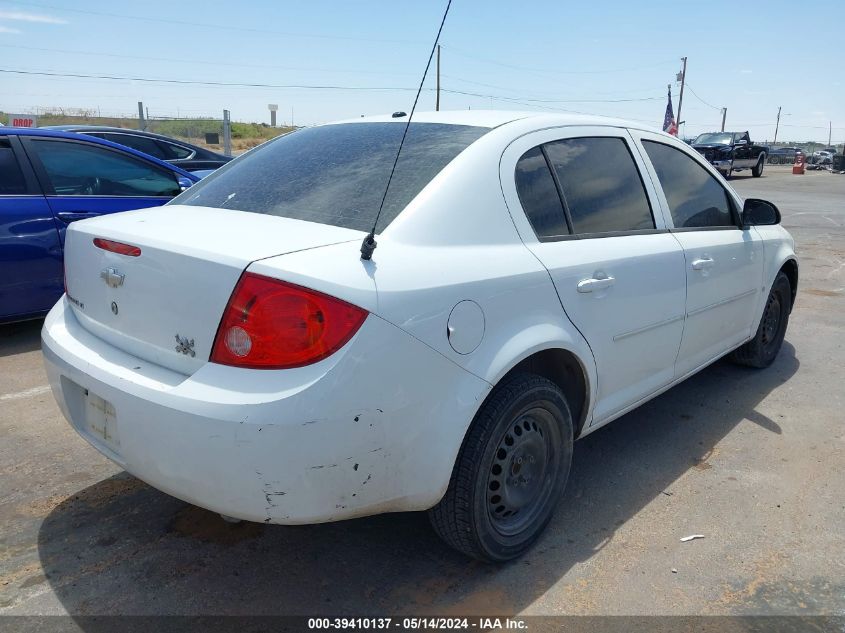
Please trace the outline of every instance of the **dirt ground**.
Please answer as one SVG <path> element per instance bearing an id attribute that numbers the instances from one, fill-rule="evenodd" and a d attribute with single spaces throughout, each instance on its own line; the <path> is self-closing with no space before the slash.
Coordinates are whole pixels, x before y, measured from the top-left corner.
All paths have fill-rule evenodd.
<path id="1" fill-rule="evenodd" d="M 292 527 L 224 523 L 218 516 L 169 497 L 121 471 L 79 438 L 62 418 L 49 391 L 40 358 L 39 322 L 0 327 L 0 614 L 418 614 L 845 614 L 845 357 L 845 176 L 817 172 L 795 177 L 786 167 L 768 167 L 763 177 L 735 176 L 733 184 L 742 195 L 770 199 L 780 206 L 785 226 L 795 235 L 801 266 L 798 298 L 782 352 L 773 366 L 760 372 L 720 362 L 576 444 L 574 470 L 559 512 L 537 546 L 520 561 L 498 567 L 468 561 L 437 541 L 424 514 L 389 515 L 334 524 Z M 681 536 L 703 534 L 704 538 L 681 543 Z"/>

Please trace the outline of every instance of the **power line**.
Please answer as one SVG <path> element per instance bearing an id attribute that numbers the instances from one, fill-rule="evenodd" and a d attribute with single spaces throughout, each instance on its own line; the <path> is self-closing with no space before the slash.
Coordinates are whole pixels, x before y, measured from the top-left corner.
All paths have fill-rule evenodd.
<path id="1" fill-rule="evenodd" d="M 623 99 L 539 99 L 521 98 L 521 102 L 536 103 L 619 103 L 649 101 L 662 100 L 662 97 L 644 97 L 646 98 Z M 446 92 L 468 96 L 487 98 L 496 98 L 505 99 L 507 97 L 456 90 L 442 90 Z"/>
<path id="2" fill-rule="evenodd" d="M 11 69 L 0 69 L 0 73 L 83 79 L 94 79 L 143 82 L 148 83 L 161 83 L 183 85 L 206 85 L 211 86 L 286 89 L 335 90 L 384 91 L 412 91 L 414 88 L 394 86 L 357 86 L 335 85 L 299 84 L 281 84 L 213 81 L 140 77 L 99 74 L 66 73 L 47 71 L 35 71 Z M 524 98 L 514 101 L 521 104 L 594 103 L 620 103 L 650 101 L 660 100 L 661 96 L 626 99 L 538 99 Z M 450 89 L 442 89 L 443 92 L 481 98 L 490 98 L 507 101 L 514 99 L 501 95 L 496 95 Z"/>
<path id="3" fill-rule="evenodd" d="M 122 59 L 132 59 L 150 61 L 159 61 L 184 64 L 197 64 L 215 66 L 225 66 L 241 68 L 268 69 L 289 70 L 311 72 L 352 73 L 361 74 L 390 75 L 416 75 L 408 72 L 389 72 L 336 68 L 305 67 L 258 64 L 239 64 L 229 62 L 147 56 L 97 52 L 77 50 L 48 48 L 6 44 L 0 44 L 0 47 L 44 52 L 81 55 Z"/>
<path id="4" fill-rule="evenodd" d="M 124 20 L 128 19 L 185 26 L 218 29 L 228 31 L 236 31 L 267 34 L 298 38 L 377 42 L 404 44 L 412 43 L 409 39 L 403 39 L 366 38 L 347 36 L 299 33 L 267 29 L 244 27 L 240 27 L 230 24 L 219 24 L 161 18 L 147 16 L 122 14 L 65 7 L 40 3 L 24 2 L 17 0 L 4 0 L 10 3 L 23 6 L 89 15 L 113 18 Z"/>
<path id="5" fill-rule="evenodd" d="M 350 86 L 336 85 L 283 84 L 208 81 L 139 77 L 129 76 L 107 75 L 72 73 L 67 73 L 40 71 L 30 71 L 10 69 L 0 69 L 0 73 L 71 78 L 133 81 L 151 83 L 161 83 L 185 85 L 202 85 L 228 87 L 241 87 L 287 89 L 340 90 L 391 91 L 413 91 L 415 88 L 403 87 Z"/>
<path id="6" fill-rule="evenodd" d="M 505 91 L 519 94 L 519 98 L 527 99 L 527 94 L 545 94 L 531 91 L 526 94 L 525 91 L 510 87 L 485 83 L 467 79 L 453 75 L 442 74 L 441 77 L 462 83 Z M 653 93 L 653 89 L 646 89 L 640 88 L 635 90 L 623 91 L 617 91 L 613 93 L 604 92 L 596 94 L 624 94 L 648 92 Z M 550 93 L 544 93 L 548 95 Z"/>
<path id="7" fill-rule="evenodd" d="M 643 66 L 631 68 L 571 71 L 535 68 L 509 64 L 488 58 L 479 56 L 462 51 L 462 49 L 451 46 L 443 45 L 442 48 L 452 51 L 463 57 L 490 64 L 513 69 L 533 72 L 560 75 L 579 75 L 604 74 L 630 72 L 666 66 L 670 63 L 676 63 L 674 60 Z"/>
<path id="8" fill-rule="evenodd" d="M 686 86 L 699 101 L 705 105 L 716 110 L 721 110 L 721 108 L 713 105 L 704 100 L 700 97 L 697 94 L 687 82 Z"/>

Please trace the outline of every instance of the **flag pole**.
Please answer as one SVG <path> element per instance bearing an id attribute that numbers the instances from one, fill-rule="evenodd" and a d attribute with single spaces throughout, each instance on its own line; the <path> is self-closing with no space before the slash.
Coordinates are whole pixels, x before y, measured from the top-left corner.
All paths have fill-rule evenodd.
<path id="1" fill-rule="evenodd" d="M 681 113 L 684 91 L 686 73 L 687 63 L 687 58 L 686 56 L 682 58 L 683 66 L 681 73 L 681 83 L 680 90 L 677 113 L 676 118 L 678 130 L 678 135 L 680 135 Z"/>

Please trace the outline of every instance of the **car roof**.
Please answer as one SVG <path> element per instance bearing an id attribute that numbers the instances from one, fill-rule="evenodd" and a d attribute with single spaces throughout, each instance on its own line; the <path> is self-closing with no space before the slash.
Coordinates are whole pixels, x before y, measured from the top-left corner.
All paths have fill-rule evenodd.
<path id="1" fill-rule="evenodd" d="M 623 127 L 660 132 L 658 128 L 634 121 L 615 118 L 574 113 L 557 113 L 528 111 L 480 110 L 455 110 L 451 111 L 437 111 L 415 112 L 412 120 L 417 123 L 435 123 L 493 128 L 518 121 L 543 127 L 572 126 L 602 126 Z M 329 124 L 339 124 L 361 122 L 407 122 L 406 116 L 395 118 L 390 114 L 384 114 L 337 121 Z"/>
<path id="2" fill-rule="evenodd" d="M 139 130 L 128 128 L 123 128 L 112 126 L 84 125 L 68 124 L 63 125 L 43 126 L 38 129 L 42 129 L 81 132 L 111 132 L 135 134 L 141 136 L 145 136 L 167 140 L 188 145 L 188 143 L 162 135 L 144 130 Z"/>
<path id="3" fill-rule="evenodd" d="M 86 136 L 83 141 L 94 144 L 104 146 L 136 156 L 187 177 L 194 181 L 199 180 L 196 176 L 176 166 L 123 145 L 118 144 L 95 137 Z M 79 141 L 79 134 L 74 132 L 43 128 L 17 128 L 4 126 L 0 131 L 0 136 L 25 136 L 47 138 L 58 138 Z"/>
<path id="4" fill-rule="evenodd" d="M 110 126 L 63 124 L 64 125 L 44 126 L 38 129 L 60 130 L 79 133 L 92 132 L 107 132 L 129 134 L 151 138 L 169 142 L 218 157 L 229 158 L 210 150 L 206 149 L 182 140 L 144 130 L 140 130 Z"/>

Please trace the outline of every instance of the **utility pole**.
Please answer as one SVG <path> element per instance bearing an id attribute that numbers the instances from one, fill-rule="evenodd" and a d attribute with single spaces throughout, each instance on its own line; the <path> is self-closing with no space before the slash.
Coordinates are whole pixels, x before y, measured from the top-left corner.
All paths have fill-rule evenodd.
<path id="1" fill-rule="evenodd" d="M 232 156 L 231 141 L 230 112 L 224 109 L 223 112 L 223 119 L 224 153 L 227 156 Z"/>
<path id="2" fill-rule="evenodd" d="M 686 72 L 687 62 L 687 58 L 686 56 L 682 58 L 683 66 L 680 76 L 680 80 L 681 84 L 678 104 L 677 117 L 677 124 L 680 128 L 681 122 L 681 113 L 684 90 Z"/>
<path id="3" fill-rule="evenodd" d="M 440 111 L 440 58 L 441 48 L 438 43 L 437 48 L 436 78 L 436 111 Z"/>
<path id="4" fill-rule="evenodd" d="M 831 145 L 832 135 L 832 121 L 830 121 L 829 124 L 829 130 L 828 147 L 832 146 Z"/>
<path id="5" fill-rule="evenodd" d="M 774 137 L 773 143 L 771 144 L 775 145 L 777 141 L 777 137 L 782 106 L 779 106 L 778 111 L 776 123 L 776 127 Z"/>
<path id="6" fill-rule="evenodd" d="M 727 108 L 723 106 L 722 111 L 722 116 L 721 129 L 720 131 L 724 132 L 725 128 L 725 124 Z"/>
<path id="7" fill-rule="evenodd" d="M 143 102 L 139 101 L 138 103 L 139 123 L 139 130 L 143 131 L 146 129 L 146 125 L 144 113 L 144 109 Z"/>

